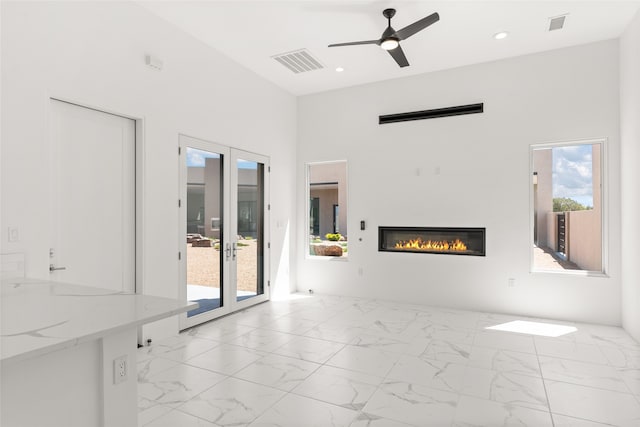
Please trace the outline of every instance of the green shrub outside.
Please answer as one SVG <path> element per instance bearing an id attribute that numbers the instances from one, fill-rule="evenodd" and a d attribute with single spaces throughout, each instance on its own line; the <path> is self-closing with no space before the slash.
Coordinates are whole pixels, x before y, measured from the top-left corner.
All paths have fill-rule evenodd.
<path id="1" fill-rule="evenodd" d="M 341 238 L 342 237 L 340 233 L 327 233 L 325 236 L 326 239 L 330 241 L 339 241 Z"/>

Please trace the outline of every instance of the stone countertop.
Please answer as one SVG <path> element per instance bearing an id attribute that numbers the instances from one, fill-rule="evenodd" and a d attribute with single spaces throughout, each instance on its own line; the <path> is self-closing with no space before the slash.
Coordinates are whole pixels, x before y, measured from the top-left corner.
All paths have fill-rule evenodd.
<path id="1" fill-rule="evenodd" d="M 118 292 L 110 290 L 64 283 L 26 279 L 3 279 L 1 284 L 0 305 L 0 360 L 4 363 L 27 359 L 101 338 L 114 333 L 185 312 L 198 307 L 197 303 L 185 302 L 167 298 Z"/>

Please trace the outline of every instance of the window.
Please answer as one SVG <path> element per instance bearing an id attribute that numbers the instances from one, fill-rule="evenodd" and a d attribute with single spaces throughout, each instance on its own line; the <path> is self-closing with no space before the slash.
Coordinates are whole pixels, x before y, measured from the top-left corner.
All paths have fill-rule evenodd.
<path id="1" fill-rule="evenodd" d="M 574 272 L 578 271 L 604 273 L 603 226 L 602 162 L 604 141 L 592 141 L 537 145 L 531 147 L 533 209 L 532 216 L 533 240 L 533 271 Z"/>
<path id="2" fill-rule="evenodd" d="M 347 161 L 336 161 L 334 162 L 313 163 L 307 164 L 307 176 L 308 224 L 309 235 L 308 242 L 308 255 L 315 256 L 346 258 L 348 250 L 347 207 Z"/>

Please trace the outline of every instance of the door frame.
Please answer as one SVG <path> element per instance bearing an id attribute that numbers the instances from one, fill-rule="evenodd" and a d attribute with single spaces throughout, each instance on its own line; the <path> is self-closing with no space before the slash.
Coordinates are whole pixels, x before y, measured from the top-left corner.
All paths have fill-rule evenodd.
<path id="1" fill-rule="evenodd" d="M 134 293 L 139 294 L 143 293 L 144 273 L 144 268 L 143 264 L 144 256 L 143 246 L 144 238 L 144 196 L 145 192 L 144 175 L 145 168 L 144 165 L 145 142 L 144 133 L 144 119 L 134 115 L 124 113 L 85 102 L 55 95 L 48 92 L 45 96 L 47 120 L 49 127 L 49 138 L 54 138 L 52 133 L 53 127 L 51 105 L 52 100 L 68 104 L 82 108 L 127 119 L 134 121 L 134 201 L 134 260 L 133 264 L 134 270 Z M 53 201 L 49 199 L 49 209 L 53 209 Z M 51 194 L 50 198 L 55 197 L 55 194 Z M 49 145 L 53 148 L 53 143 Z"/>
<path id="2" fill-rule="evenodd" d="M 256 161 L 264 164 L 264 205 L 263 210 L 264 234 L 261 242 L 264 256 L 263 261 L 263 293 L 241 301 L 237 301 L 236 271 L 230 267 L 235 266 L 235 262 L 231 262 L 221 255 L 221 296 L 222 306 L 188 318 L 186 313 L 179 314 L 179 331 L 184 330 L 243 309 L 270 299 L 270 225 L 269 215 L 270 209 L 269 194 L 269 157 L 238 149 L 181 133 L 178 137 L 179 186 L 178 193 L 179 204 L 178 224 L 179 282 L 179 299 L 187 302 L 187 245 L 186 241 L 187 211 L 187 173 L 186 158 L 187 146 L 223 155 L 223 183 L 222 236 L 227 236 L 225 240 L 221 241 L 220 250 L 222 255 L 225 249 L 223 245 L 237 243 L 237 235 L 233 235 L 232 230 L 237 230 L 237 186 L 238 180 L 236 162 L 238 158 L 245 160 Z"/>
<path id="3" fill-rule="evenodd" d="M 144 114 L 126 113 L 100 105 L 96 105 L 86 101 L 63 96 L 57 93 L 46 91 L 43 95 L 43 108 L 45 112 L 49 130 L 49 138 L 51 138 L 52 124 L 52 114 L 50 106 L 52 100 L 63 102 L 104 113 L 118 116 L 135 121 L 135 157 L 134 161 L 135 169 L 134 179 L 135 191 L 134 199 L 135 215 L 135 247 L 134 276 L 134 294 L 143 294 L 145 286 L 145 252 L 144 248 L 145 236 L 145 214 L 146 186 L 145 181 L 146 167 L 145 163 L 146 153 L 146 135 Z M 138 326 L 138 344 L 142 344 L 145 340 L 143 326 Z M 47 201 L 51 209 L 51 200 Z"/>

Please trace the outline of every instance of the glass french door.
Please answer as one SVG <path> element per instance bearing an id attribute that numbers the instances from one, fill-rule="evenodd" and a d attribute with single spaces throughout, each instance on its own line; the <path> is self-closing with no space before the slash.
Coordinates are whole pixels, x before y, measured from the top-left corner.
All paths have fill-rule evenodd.
<path id="1" fill-rule="evenodd" d="M 199 303 L 199 308 L 192 310 L 181 316 L 180 327 L 184 329 L 263 301 L 268 300 L 268 220 L 268 158 L 194 138 L 180 135 L 180 168 L 181 174 L 180 227 L 184 240 L 181 244 L 181 298 Z"/>

